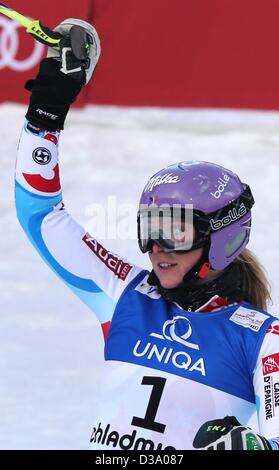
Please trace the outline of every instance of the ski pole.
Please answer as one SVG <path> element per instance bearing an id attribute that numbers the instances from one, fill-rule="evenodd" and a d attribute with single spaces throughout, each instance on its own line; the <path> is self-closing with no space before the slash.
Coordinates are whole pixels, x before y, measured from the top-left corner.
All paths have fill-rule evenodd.
<path id="1" fill-rule="evenodd" d="M 62 36 L 60 33 L 56 32 L 45 26 L 38 20 L 31 20 L 13 9 L 5 4 L 0 2 L 0 12 L 11 19 L 17 22 L 26 28 L 26 32 L 32 35 L 35 39 L 44 44 L 55 49 L 59 50 L 59 46 Z"/>

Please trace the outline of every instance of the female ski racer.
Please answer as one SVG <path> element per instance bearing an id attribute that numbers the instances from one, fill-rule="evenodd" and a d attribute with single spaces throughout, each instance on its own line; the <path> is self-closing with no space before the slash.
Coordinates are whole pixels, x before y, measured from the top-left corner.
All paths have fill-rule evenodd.
<path id="1" fill-rule="evenodd" d="M 91 444 L 93 449 L 206 449 L 279 450 L 279 321 L 266 311 L 269 297 L 268 285 L 263 271 L 255 257 L 246 247 L 249 239 L 253 198 L 250 188 L 231 171 L 212 163 L 200 162 L 184 162 L 164 168 L 149 179 L 142 193 L 138 216 L 138 240 L 141 251 L 149 255 L 152 266 L 150 273 L 111 253 L 74 221 L 65 209 L 60 188 L 58 160 L 58 140 L 67 112 L 83 86 L 90 80 L 100 54 L 99 38 L 94 28 L 81 20 L 69 19 L 61 23 L 57 29 L 62 35 L 60 53 L 50 49 L 47 58 L 42 60 L 37 78 L 26 83 L 26 88 L 31 90 L 31 99 L 19 145 L 16 172 L 16 206 L 19 220 L 27 235 L 44 260 L 69 287 L 98 317 L 103 329 L 105 341 L 104 355 L 105 363 L 102 398 L 92 425 Z M 248 429 L 247 422 L 256 409 L 258 416 L 258 430 Z"/>

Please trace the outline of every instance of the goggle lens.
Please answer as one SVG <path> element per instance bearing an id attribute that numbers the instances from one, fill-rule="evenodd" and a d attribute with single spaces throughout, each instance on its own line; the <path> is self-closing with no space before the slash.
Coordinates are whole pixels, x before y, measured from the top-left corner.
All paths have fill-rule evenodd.
<path id="1" fill-rule="evenodd" d="M 153 208 L 140 211 L 139 214 L 139 239 L 142 251 L 145 252 L 150 250 L 154 241 L 158 242 L 166 251 L 173 251 L 180 250 L 187 251 L 192 249 L 194 241 L 195 233 L 193 222 L 193 212 L 190 210 L 185 211 L 172 209 L 168 208 L 164 209 L 160 208 L 155 209 Z"/>

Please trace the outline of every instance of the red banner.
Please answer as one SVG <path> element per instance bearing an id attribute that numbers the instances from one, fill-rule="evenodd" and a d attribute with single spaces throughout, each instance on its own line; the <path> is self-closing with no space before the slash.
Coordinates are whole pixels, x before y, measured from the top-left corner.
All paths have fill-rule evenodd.
<path id="1" fill-rule="evenodd" d="M 34 39 L 25 32 L 25 28 L 1 14 L 0 16 L 0 101 L 28 102 L 29 93 L 24 90 L 24 85 L 27 79 L 32 78 L 36 75 L 41 58 L 46 55 L 46 47 Z M 69 2 L 62 1 L 60 2 L 52 0 L 36 0 L 36 2 L 29 0 L 7 0 L 10 6 L 23 15 L 33 19 L 39 19 L 46 25 L 52 28 L 59 24 L 63 19 L 71 17 L 76 17 L 84 19 L 88 19 L 89 15 L 90 0 L 68 1 Z M 80 104 L 85 97 L 80 97 Z"/>
<path id="2" fill-rule="evenodd" d="M 34 19 L 38 18 L 51 27 L 68 17 L 77 17 L 89 20 L 95 25 L 101 37 L 102 55 L 93 80 L 85 89 L 78 103 L 89 102 L 101 104 L 148 106 L 189 107 L 205 107 L 273 109 L 279 109 L 279 81 L 278 40 L 279 0 L 105 0 L 53 1 L 10 0 L 11 6 Z M 39 61 L 45 53 L 44 48 L 27 35 L 22 27 L 0 14 L 0 101 L 27 101 L 28 93 L 22 89 L 26 79 L 35 75 Z"/>
<path id="3" fill-rule="evenodd" d="M 102 41 L 102 56 L 91 91 L 90 100 L 96 103 L 105 104 L 182 107 L 206 107 L 279 109 L 279 71 L 278 46 L 279 0 L 104 0 L 95 0 L 92 19 L 100 34 Z"/>

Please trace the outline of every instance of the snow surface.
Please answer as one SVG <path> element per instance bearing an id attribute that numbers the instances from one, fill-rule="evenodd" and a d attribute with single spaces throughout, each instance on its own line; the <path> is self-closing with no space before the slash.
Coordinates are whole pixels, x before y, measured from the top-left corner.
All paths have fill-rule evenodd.
<path id="1" fill-rule="evenodd" d="M 0 398 L 1 408 L 0 431 L 0 449 L 83 449 L 88 447 L 94 413 L 98 400 L 98 387 L 102 358 L 102 338 L 100 329 L 92 314 L 55 276 L 41 260 L 25 236 L 16 219 L 13 192 L 13 175 L 17 144 L 25 111 L 24 106 L 5 104 L 0 107 L 1 128 L 0 223 Z M 232 169 L 252 188 L 256 201 L 250 247 L 258 256 L 267 269 L 273 290 L 274 305 L 270 310 L 277 315 L 279 301 L 277 271 L 279 264 L 278 236 L 279 230 L 279 164 L 278 159 L 279 137 L 279 113 L 238 111 L 143 109 L 107 107 L 89 107 L 82 110 L 71 110 L 60 146 L 62 184 L 64 189 L 64 200 L 69 211 L 87 228 L 93 228 L 92 212 L 94 203 L 106 207 L 112 200 L 123 210 L 136 207 L 141 190 L 150 175 L 166 165 L 179 161 L 197 159 L 215 162 Z M 121 254 L 143 267 L 149 266 L 147 257 L 139 252 L 136 240 L 109 239 L 104 243 L 111 251 Z M 136 234 L 136 219 L 129 224 L 134 227 L 134 239 Z M 121 221 L 120 212 L 117 221 Z"/>

